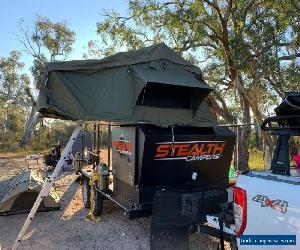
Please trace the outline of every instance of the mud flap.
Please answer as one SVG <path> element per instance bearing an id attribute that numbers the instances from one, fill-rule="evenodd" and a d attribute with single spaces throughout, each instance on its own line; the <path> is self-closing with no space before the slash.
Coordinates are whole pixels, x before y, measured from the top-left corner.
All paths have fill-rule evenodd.
<path id="1" fill-rule="evenodd" d="M 226 201 L 227 197 L 226 190 L 210 189 L 211 190 L 185 191 L 157 191 L 154 197 L 152 222 L 151 223 L 151 229 L 150 244 L 151 250 L 160 250 L 167 249 L 184 250 L 189 249 L 189 232 L 191 226 L 206 221 L 206 214 L 217 213 L 220 211 L 220 203 Z"/>

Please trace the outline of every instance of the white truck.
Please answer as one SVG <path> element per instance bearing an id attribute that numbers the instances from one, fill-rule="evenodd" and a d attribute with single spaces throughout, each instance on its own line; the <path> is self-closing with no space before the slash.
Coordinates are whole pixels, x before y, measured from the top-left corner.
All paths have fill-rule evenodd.
<path id="1" fill-rule="evenodd" d="M 300 168 L 290 166 L 290 159 L 289 144 L 291 137 L 300 136 L 300 93 L 288 92 L 283 101 L 275 110 L 276 116 L 270 117 L 265 120 L 262 125 L 262 130 L 270 131 L 272 135 L 277 136 L 277 143 L 271 163 L 271 170 L 262 172 L 254 171 L 248 171 L 240 175 L 234 188 L 234 205 L 235 227 L 236 234 L 238 238 L 237 242 L 240 249 L 300 249 Z"/>

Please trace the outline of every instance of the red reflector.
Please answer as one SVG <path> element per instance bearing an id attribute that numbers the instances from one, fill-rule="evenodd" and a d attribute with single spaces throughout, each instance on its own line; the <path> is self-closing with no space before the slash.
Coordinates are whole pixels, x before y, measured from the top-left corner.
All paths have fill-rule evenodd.
<path id="1" fill-rule="evenodd" d="M 246 227 L 247 223 L 247 197 L 246 192 L 245 190 L 235 186 L 234 188 L 233 186 L 234 196 L 234 211 L 235 227 L 236 229 L 235 230 L 237 237 L 240 237 L 243 233 Z"/>

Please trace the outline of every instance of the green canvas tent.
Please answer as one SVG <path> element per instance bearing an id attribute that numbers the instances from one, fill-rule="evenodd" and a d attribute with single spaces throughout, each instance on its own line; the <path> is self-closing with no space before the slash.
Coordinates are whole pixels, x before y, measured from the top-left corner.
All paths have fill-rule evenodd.
<path id="1" fill-rule="evenodd" d="M 19 174 L 7 180 L 0 182 L 0 215 L 6 215 L 20 213 L 29 212 L 33 205 L 41 189 L 45 179 L 42 175 L 35 171 L 29 170 L 25 170 Z M 44 198 L 38 210 L 39 211 L 45 211 L 56 210 L 60 208 L 59 199 L 58 195 L 52 187 L 48 195 L 48 196 Z"/>
<path id="2" fill-rule="evenodd" d="M 148 123 L 160 126 L 169 126 L 177 124 L 206 127 L 218 125 L 205 99 L 212 90 L 202 79 L 200 69 L 185 60 L 178 54 L 162 43 L 137 50 L 119 53 L 99 60 L 83 60 L 47 63 L 47 80 L 40 87 L 38 102 L 38 110 L 46 117 L 88 121 L 99 120 L 120 123 Z"/>

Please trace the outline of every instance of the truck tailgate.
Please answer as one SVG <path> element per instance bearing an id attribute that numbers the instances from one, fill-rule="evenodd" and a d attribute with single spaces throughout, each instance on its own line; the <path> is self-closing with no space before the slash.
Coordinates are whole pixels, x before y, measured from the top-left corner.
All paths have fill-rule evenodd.
<path id="1" fill-rule="evenodd" d="M 240 176 L 237 181 L 237 186 L 247 191 L 247 224 L 243 235 L 296 235 L 297 240 L 300 241 L 300 178 L 293 176 L 284 176 L 276 175 L 266 172 L 249 172 L 248 174 Z M 299 249 L 299 241 L 297 246 L 281 246 L 277 249 Z M 259 248 L 256 246 L 251 246 L 247 247 L 241 246 L 242 249 L 254 249 Z M 268 247 L 268 249 L 274 248 L 274 246 Z"/>

